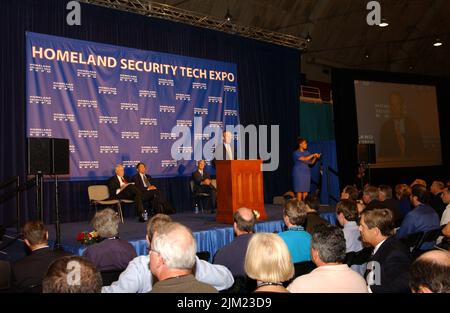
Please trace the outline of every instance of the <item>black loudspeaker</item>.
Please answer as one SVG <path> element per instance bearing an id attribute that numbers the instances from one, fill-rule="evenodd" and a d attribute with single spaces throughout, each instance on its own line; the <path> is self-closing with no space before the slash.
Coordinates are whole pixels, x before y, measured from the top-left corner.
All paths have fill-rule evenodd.
<path id="1" fill-rule="evenodd" d="M 45 175 L 55 174 L 62 175 L 69 174 L 69 139 L 41 138 L 28 138 L 28 174 L 32 175 L 40 172 Z"/>
<path id="2" fill-rule="evenodd" d="M 376 162 L 376 155 L 375 144 L 358 144 L 358 163 L 375 164 Z"/>
<path id="3" fill-rule="evenodd" d="M 70 173 L 69 152 L 69 139 L 52 139 L 52 174 L 62 175 L 66 175 Z"/>
<path id="4" fill-rule="evenodd" d="M 28 138 L 28 174 L 37 174 L 37 172 L 41 172 L 43 174 L 51 174 L 52 154 L 51 143 L 51 138 Z"/>

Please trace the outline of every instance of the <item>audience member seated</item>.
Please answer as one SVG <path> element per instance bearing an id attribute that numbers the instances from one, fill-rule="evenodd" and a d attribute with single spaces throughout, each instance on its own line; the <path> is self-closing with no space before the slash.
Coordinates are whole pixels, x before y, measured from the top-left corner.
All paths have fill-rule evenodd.
<path id="1" fill-rule="evenodd" d="M 410 283 L 411 291 L 415 293 L 450 293 L 450 252 L 435 250 L 423 254 L 417 259 L 413 263 L 410 270 Z"/>
<path id="2" fill-rule="evenodd" d="M 275 234 L 265 233 L 254 234 L 249 242 L 245 260 L 245 270 L 248 276 L 257 281 L 257 287 L 255 292 L 288 292 L 283 283 L 291 279 L 294 274 L 294 268 L 288 248 L 283 240 Z"/>
<path id="3" fill-rule="evenodd" d="M 320 200 L 318 196 L 314 194 L 310 194 L 306 197 L 305 201 L 306 207 L 306 214 L 307 212 L 305 227 L 306 231 L 310 234 L 312 234 L 314 229 L 317 225 L 327 224 L 328 222 L 322 218 L 320 216 L 318 212 L 320 208 Z"/>
<path id="4" fill-rule="evenodd" d="M 151 292 L 154 293 L 217 293 L 216 289 L 210 285 L 198 281 L 193 274 L 196 263 L 196 257 L 197 247 L 195 239 L 191 231 L 186 227 L 177 223 L 170 223 L 154 234 L 151 244 L 150 257 L 150 269 L 152 273 L 158 280 L 154 285 Z"/>
<path id="5" fill-rule="evenodd" d="M 20 260 L 11 264 L 11 280 L 12 290 L 16 292 L 41 292 L 42 288 L 42 281 L 49 266 L 53 261 L 68 254 L 60 251 L 53 251 L 48 244 L 48 232 L 43 223 L 39 221 L 30 221 L 24 225 L 22 232 L 23 232 L 24 243 L 31 252 L 31 254 Z"/>
<path id="6" fill-rule="evenodd" d="M 45 277 L 43 280 L 43 293 L 100 293 L 102 286 L 102 279 L 100 274 L 94 264 L 82 257 L 76 256 L 67 256 L 54 261 L 49 267 Z"/>
<path id="7" fill-rule="evenodd" d="M 337 219 L 339 223 L 343 228 L 343 231 L 345 239 L 346 247 L 346 253 L 353 252 L 357 252 L 362 250 L 363 246 L 360 237 L 359 227 L 357 224 L 357 220 L 359 219 L 357 210 L 356 205 L 353 201 L 349 200 L 342 200 L 336 205 Z M 359 274 L 363 275 L 366 269 L 366 264 L 360 265 L 352 265 L 351 268 Z"/>
<path id="8" fill-rule="evenodd" d="M 208 204 L 204 208 L 208 210 L 212 213 L 216 212 L 215 211 L 216 205 L 216 194 L 217 192 L 215 187 L 211 183 L 211 178 L 210 174 L 205 171 L 205 167 L 206 163 L 205 160 L 199 160 L 197 164 L 197 170 L 192 173 L 192 179 L 194 182 L 194 189 L 193 191 L 195 195 L 201 193 L 210 195 L 206 201 L 203 201 Z"/>
<path id="9" fill-rule="evenodd" d="M 318 266 L 311 273 L 298 277 L 288 286 L 288 290 L 293 293 L 367 293 L 366 283 L 362 276 L 350 269 L 344 262 L 346 255 L 346 247 L 344 233 L 339 227 L 332 225 L 319 225 L 316 229 L 312 237 L 311 248 L 312 260 Z"/>
<path id="10" fill-rule="evenodd" d="M 84 251 L 83 256 L 93 263 L 99 271 L 108 271 L 115 270 L 122 271 L 127 267 L 129 262 L 137 256 L 134 247 L 129 242 L 122 240 L 118 237 L 119 217 L 112 209 L 105 209 L 96 213 L 92 221 L 93 228 L 98 234 L 102 241 L 90 246 Z"/>
<path id="11" fill-rule="evenodd" d="M 445 225 L 450 222 L 450 190 L 449 188 L 445 188 L 442 193 L 441 196 L 442 200 L 446 206 L 441 218 L 440 223 L 441 226 Z"/>
<path id="12" fill-rule="evenodd" d="M 409 277 L 408 273 L 411 262 L 411 257 L 408 248 L 401 243 L 393 234 L 394 230 L 394 225 L 393 214 L 389 209 L 383 208 L 373 208 L 372 210 L 363 210 L 360 221 L 360 231 L 362 240 L 375 248 L 369 263 L 367 266 L 366 279 L 369 291 L 375 293 L 409 293 Z"/>
<path id="13" fill-rule="evenodd" d="M 231 243 L 221 249 L 215 254 L 213 263 L 223 265 L 230 270 L 234 277 L 245 277 L 246 275 L 244 268 L 245 259 L 248 243 L 254 232 L 254 227 L 256 223 L 256 218 L 252 210 L 245 208 L 240 208 L 235 212 L 233 217 L 234 219 L 233 229 L 236 237 Z"/>
<path id="14" fill-rule="evenodd" d="M 380 201 L 378 200 L 378 196 L 379 192 L 377 187 L 369 185 L 364 188 L 363 194 L 363 198 L 362 198 L 364 205 L 365 203 L 365 208 L 363 209 L 370 209 L 374 207 L 379 207 L 380 205 Z M 383 207 L 385 207 L 384 204 Z"/>
<path id="15" fill-rule="evenodd" d="M 396 199 L 393 198 L 392 193 L 392 188 L 388 185 L 379 185 L 378 190 L 379 190 L 378 195 L 378 199 L 380 202 L 382 204 L 393 212 L 394 219 L 394 223 L 395 227 L 399 227 L 404 217 L 405 216 L 401 213 L 400 206 L 400 201 Z"/>
<path id="16" fill-rule="evenodd" d="M 439 218 L 437 214 L 428 204 L 430 197 L 429 193 L 423 185 L 416 185 L 412 188 L 411 201 L 414 209 L 406 215 L 401 225 L 396 234 L 397 238 L 403 238 L 411 234 L 433 230 L 439 228 Z M 419 248 L 422 250 L 430 250 L 435 244 L 435 242 L 424 242 Z"/>
<path id="17" fill-rule="evenodd" d="M 117 281 L 108 286 L 102 288 L 102 293 L 147 293 L 152 290 L 153 278 L 149 268 L 150 256 L 147 254 L 135 258 L 131 261 L 125 271 L 123 271 Z M 225 290 L 229 288 L 233 285 L 234 281 L 232 274 L 227 268 L 221 265 L 213 265 L 196 257 L 195 276 L 197 280 L 212 286 L 218 290 Z M 147 224 L 147 229 L 146 240 L 149 248 L 155 233 L 160 231 L 173 220 L 167 215 L 161 214 L 157 214 L 150 219 Z"/>
<path id="18" fill-rule="evenodd" d="M 431 196 L 430 202 L 430 206 L 435 210 L 439 217 L 440 218 L 441 218 L 446 206 L 441 197 L 445 187 L 444 183 L 440 181 L 433 181 L 433 182 L 430 188 Z"/>
<path id="19" fill-rule="evenodd" d="M 411 183 L 410 188 L 412 188 L 416 185 L 421 185 L 425 187 L 426 189 L 427 185 L 427 184 L 425 180 L 421 179 L 416 179 Z"/>
<path id="20" fill-rule="evenodd" d="M 357 187 L 353 185 L 347 185 L 343 190 L 341 194 L 341 200 L 350 200 L 355 202 L 357 208 L 358 214 L 362 211 L 365 207 L 364 203 L 359 199 L 359 192 Z"/>
<path id="21" fill-rule="evenodd" d="M 397 184 L 395 188 L 396 196 L 397 200 L 399 200 L 400 204 L 399 202 L 400 211 L 403 217 L 407 215 L 411 210 L 411 204 L 410 199 L 411 191 L 411 187 L 405 184 Z"/>
<path id="22" fill-rule="evenodd" d="M 279 235 L 285 242 L 289 250 L 293 263 L 297 263 L 311 260 L 310 249 L 311 235 L 307 232 L 306 232 L 302 226 L 305 222 L 307 213 L 306 212 L 306 207 L 305 203 L 296 199 L 286 202 L 283 212 L 283 219 L 288 231 L 280 232 Z"/>

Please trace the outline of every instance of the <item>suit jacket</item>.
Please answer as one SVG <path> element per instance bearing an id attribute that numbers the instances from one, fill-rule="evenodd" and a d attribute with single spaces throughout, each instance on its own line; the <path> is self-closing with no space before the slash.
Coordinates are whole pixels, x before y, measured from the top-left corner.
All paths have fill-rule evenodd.
<path id="1" fill-rule="evenodd" d="M 425 151 L 424 150 L 422 140 L 422 136 L 418 124 L 413 120 L 405 116 L 404 120 L 405 134 L 404 133 L 405 147 L 405 155 L 408 157 L 413 157 L 419 155 L 423 155 Z M 401 157 L 401 152 L 395 133 L 395 123 L 393 119 L 390 119 L 383 124 L 380 133 L 380 138 L 382 138 L 380 143 L 379 157 Z"/>
<path id="2" fill-rule="evenodd" d="M 36 250 L 29 255 L 11 265 L 11 274 L 12 276 L 11 281 L 13 290 L 19 292 L 31 292 L 30 287 L 35 286 L 40 286 L 32 291 L 40 292 L 42 288 L 42 281 L 51 263 L 61 257 L 70 255 L 64 252 L 54 251 L 49 248 L 41 248 L 43 249 Z"/>
<path id="3" fill-rule="evenodd" d="M 380 271 L 380 278 L 379 276 L 380 285 L 371 285 L 370 287 L 373 293 L 410 293 L 409 282 L 409 270 L 412 259 L 408 248 L 399 241 L 394 235 L 384 241 L 377 251 L 372 257 L 370 261 L 378 262 Z"/>
<path id="4" fill-rule="evenodd" d="M 192 174 L 192 178 L 195 184 L 194 185 L 194 192 L 195 192 L 202 187 L 201 183 L 207 179 L 211 179 L 211 175 L 204 170 L 203 169 L 203 174 L 204 175 L 200 174 L 199 170 L 197 170 Z"/>
<path id="5" fill-rule="evenodd" d="M 116 190 L 120 188 L 120 183 L 118 177 L 117 179 L 117 174 L 109 179 L 107 183 L 109 191 L 110 198 L 113 199 L 117 199 Z M 133 182 L 133 180 L 126 176 L 124 176 L 124 179 L 129 183 Z"/>
<path id="6" fill-rule="evenodd" d="M 144 193 L 146 190 L 147 192 L 148 185 L 146 188 L 144 185 L 141 177 L 139 173 L 137 173 L 137 174 L 133 176 L 132 180 L 135 184 L 135 185 L 140 191 Z M 145 174 L 150 184 L 151 184 L 152 177 L 149 175 Z"/>

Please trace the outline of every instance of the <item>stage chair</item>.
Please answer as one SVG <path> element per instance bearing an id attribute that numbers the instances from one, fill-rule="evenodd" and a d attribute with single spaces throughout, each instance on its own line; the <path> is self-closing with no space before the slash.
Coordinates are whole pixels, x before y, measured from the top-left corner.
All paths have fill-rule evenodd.
<path id="1" fill-rule="evenodd" d="M 207 193 L 199 193 L 201 192 L 194 193 L 195 182 L 192 179 L 190 182 L 190 188 L 193 201 L 193 205 L 197 204 L 200 208 L 201 212 L 204 213 L 204 204 L 203 202 L 204 200 L 209 198 L 211 196 Z"/>
<path id="2" fill-rule="evenodd" d="M 91 206 L 94 206 L 96 213 L 97 211 L 97 206 L 100 205 L 105 205 L 107 206 L 116 205 L 118 210 L 119 215 L 122 223 L 124 223 L 123 212 L 122 213 L 121 200 L 120 200 L 115 199 L 109 200 L 110 197 L 108 187 L 105 185 L 93 185 L 88 187 L 88 191 L 89 199 Z"/>
<path id="3" fill-rule="evenodd" d="M 117 281 L 118 281 L 120 274 L 125 270 L 110 270 L 108 271 L 101 271 L 100 273 L 102 277 L 102 286 L 109 286 L 113 283 Z"/>
<path id="4" fill-rule="evenodd" d="M 436 240 L 441 236 L 442 236 L 442 227 L 436 229 L 428 231 L 423 233 L 423 235 L 420 239 L 415 247 L 413 248 L 412 253 L 413 257 L 415 258 L 419 256 L 426 251 L 420 249 L 421 245 L 425 243 L 432 242 L 436 243 Z"/>
<path id="5" fill-rule="evenodd" d="M 199 259 L 202 260 L 209 262 L 210 258 L 210 252 L 208 251 L 199 251 L 201 252 L 197 252 L 196 254 Z"/>

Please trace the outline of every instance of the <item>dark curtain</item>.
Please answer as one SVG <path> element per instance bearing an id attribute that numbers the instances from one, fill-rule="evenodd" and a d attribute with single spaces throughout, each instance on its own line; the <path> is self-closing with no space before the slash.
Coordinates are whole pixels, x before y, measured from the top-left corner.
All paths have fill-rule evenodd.
<path id="1" fill-rule="evenodd" d="M 280 163 L 278 171 L 264 174 L 264 191 L 266 201 L 270 201 L 272 197 L 283 193 L 290 188 L 290 155 L 295 146 L 295 141 L 299 126 L 298 111 L 299 104 L 298 97 L 300 65 L 300 51 L 227 34 L 157 19 L 122 12 L 85 4 L 81 5 L 81 26 L 67 26 L 66 21 L 66 5 L 68 1 L 52 0 L 7 0 L 2 2 L 0 33 L 2 44 L 0 48 L 1 75 L 0 90 L 0 145 L 1 149 L 0 182 L 14 175 L 20 175 L 25 182 L 27 169 L 25 76 L 25 32 L 29 31 L 123 46 L 235 63 L 238 67 L 239 95 L 241 124 L 270 125 L 280 125 Z M 89 217 L 89 206 L 87 192 L 87 187 L 95 182 L 62 182 L 59 187 L 62 222 L 85 220 Z M 188 178 L 159 179 L 157 183 L 179 211 L 191 209 Z M 36 217 L 33 189 L 21 196 L 22 206 L 22 223 L 28 219 Z M 53 186 L 50 182 L 45 184 L 45 222 L 53 222 Z M 8 224 L 14 221 L 14 202 L 9 202 L 0 206 L 0 224 Z"/>
<path id="2" fill-rule="evenodd" d="M 450 114 L 450 80 L 445 78 L 432 77 L 395 73 L 333 69 L 332 74 L 334 109 L 335 131 L 337 147 L 338 163 L 341 187 L 350 184 L 359 183 L 356 177 L 358 164 L 357 155 L 358 133 L 354 80 L 361 80 L 413 84 L 432 84 L 436 86 L 442 151 L 443 166 L 382 169 L 371 169 L 371 184 L 389 184 L 393 186 L 399 183 L 405 183 L 409 184 L 416 178 L 422 178 L 430 183 L 434 180 L 445 180 L 450 178 L 450 148 L 448 144 L 450 140 L 450 129 L 448 121 Z"/>

